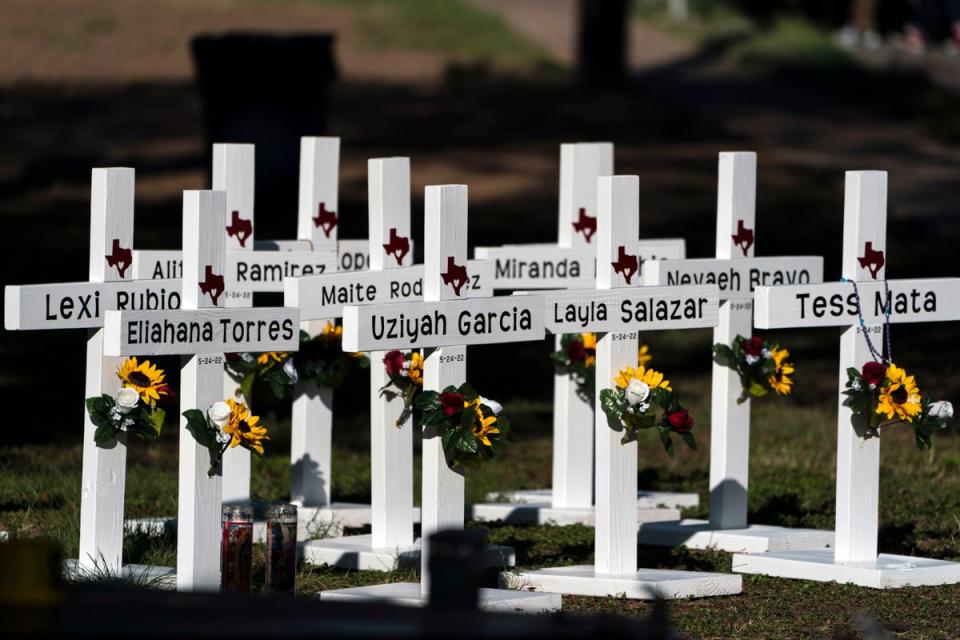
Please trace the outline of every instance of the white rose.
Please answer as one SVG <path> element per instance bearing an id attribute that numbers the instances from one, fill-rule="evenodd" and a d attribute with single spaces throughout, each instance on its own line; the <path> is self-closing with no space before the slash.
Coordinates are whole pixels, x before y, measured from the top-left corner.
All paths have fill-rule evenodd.
<path id="1" fill-rule="evenodd" d="M 228 404 L 222 401 L 218 401 L 212 405 L 208 411 L 209 418 L 212 423 L 221 429 L 226 426 L 229 422 L 232 412 Z"/>
<path id="2" fill-rule="evenodd" d="M 481 404 L 488 406 L 495 415 L 499 415 L 503 408 L 501 404 L 496 401 L 480 396 L 480 400 Z"/>
<path id="3" fill-rule="evenodd" d="M 118 393 L 115 402 L 117 411 L 121 414 L 126 414 L 133 410 L 137 405 L 140 399 L 139 393 L 135 390 L 128 387 L 124 387 Z"/>
<path id="4" fill-rule="evenodd" d="M 649 385 L 637 379 L 632 379 L 629 384 L 625 392 L 625 398 L 630 406 L 635 406 L 643 402 L 648 398 L 650 391 Z"/>
<path id="5" fill-rule="evenodd" d="M 954 412 L 952 404 L 948 401 L 938 401 L 930 404 L 928 415 L 941 423 L 941 426 L 945 426 L 946 422 L 953 418 Z"/>

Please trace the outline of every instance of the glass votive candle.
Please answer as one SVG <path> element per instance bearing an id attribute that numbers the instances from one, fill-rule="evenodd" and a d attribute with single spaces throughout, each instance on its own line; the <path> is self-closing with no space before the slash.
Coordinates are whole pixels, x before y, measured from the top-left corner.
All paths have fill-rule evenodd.
<path id="1" fill-rule="evenodd" d="M 253 509 L 249 506 L 223 505 L 222 510 L 221 573 L 221 592 L 250 593 L 252 581 L 253 519 Z"/>
<path id="2" fill-rule="evenodd" d="M 266 593 L 294 595 L 296 582 L 297 550 L 297 506 L 288 504 L 270 505 L 267 517 L 266 548 L 265 589 Z"/>

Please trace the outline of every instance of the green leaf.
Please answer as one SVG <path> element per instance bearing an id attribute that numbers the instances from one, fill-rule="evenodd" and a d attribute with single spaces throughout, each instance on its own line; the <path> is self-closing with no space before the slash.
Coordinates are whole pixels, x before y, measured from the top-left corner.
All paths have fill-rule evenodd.
<path id="1" fill-rule="evenodd" d="M 610 389 L 603 389 L 600 393 L 600 401 L 601 407 L 609 420 L 620 421 L 621 410 L 619 393 Z"/>
<path id="2" fill-rule="evenodd" d="M 471 409 L 472 410 L 461 410 L 459 423 L 462 428 L 467 429 L 471 429 L 477 420 L 477 416 L 475 411 Z"/>
<path id="3" fill-rule="evenodd" d="M 860 371 L 854 367 L 850 367 L 846 369 L 849 379 L 856 379 L 860 378 Z"/>
<path id="4" fill-rule="evenodd" d="M 165 419 L 165 410 L 157 407 L 147 412 L 146 418 L 148 426 L 153 430 L 152 438 L 155 438 L 159 436 Z"/>
<path id="5" fill-rule="evenodd" d="M 453 440 L 454 446 L 458 449 L 473 454 L 478 453 L 479 442 L 469 430 L 457 430 L 453 432 L 457 434 Z"/>
<path id="6" fill-rule="evenodd" d="M 115 436 L 115 431 L 113 427 L 109 425 L 103 425 L 96 428 L 94 438 L 96 445 L 102 445 L 107 444 L 113 440 Z"/>
<path id="7" fill-rule="evenodd" d="M 714 360 L 717 364 L 736 370 L 737 366 L 737 359 L 732 349 L 728 346 L 721 343 L 716 343 L 713 347 Z"/>
<path id="8" fill-rule="evenodd" d="M 256 372 L 251 372 L 245 375 L 241 384 L 241 392 L 244 398 L 248 402 L 252 400 L 252 389 L 256 376 Z"/>
<path id="9" fill-rule="evenodd" d="M 424 410 L 435 406 L 435 407 L 439 408 L 439 393 L 435 391 L 430 391 L 424 390 L 415 396 L 414 405 L 417 409 Z"/>
<path id="10" fill-rule="evenodd" d="M 762 397 L 770 393 L 767 387 L 757 382 L 751 382 L 748 391 L 752 396 L 757 397 Z"/>
<path id="11" fill-rule="evenodd" d="M 694 450 L 698 449 L 695 437 L 691 432 L 687 432 L 680 435 L 683 440 L 690 449 Z"/>
<path id="12" fill-rule="evenodd" d="M 672 459 L 675 456 L 673 444 L 668 430 L 662 427 L 659 431 L 660 438 L 665 450 Z"/>
<path id="13" fill-rule="evenodd" d="M 182 414 L 187 420 L 187 429 L 194 438 L 197 443 L 209 449 L 213 446 L 218 444 L 216 441 L 216 434 L 207 421 L 205 414 L 201 410 L 195 409 L 189 409 Z"/>
<path id="14" fill-rule="evenodd" d="M 480 396 L 470 384 L 465 382 L 459 387 L 458 392 L 464 395 L 466 401 L 472 401 Z"/>

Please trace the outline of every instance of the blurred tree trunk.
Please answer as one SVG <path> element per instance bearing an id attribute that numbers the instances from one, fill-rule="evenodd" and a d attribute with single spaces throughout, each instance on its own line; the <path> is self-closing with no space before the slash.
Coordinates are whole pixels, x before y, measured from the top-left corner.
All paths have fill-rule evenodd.
<path id="1" fill-rule="evenodd" d="M 627 32 L 630 0 L 579 0 L 579 32 L 578 37 L 579 77 L 582 84 L 590 86 L 611 86 L 623 83 L 626 77 Z"/>

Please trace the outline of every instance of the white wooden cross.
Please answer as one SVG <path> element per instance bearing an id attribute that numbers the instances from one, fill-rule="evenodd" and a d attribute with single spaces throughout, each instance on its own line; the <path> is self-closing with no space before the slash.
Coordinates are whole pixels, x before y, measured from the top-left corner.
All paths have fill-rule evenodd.
<path id="1" fill-rule="evenodd" d="M 424 370 L 424 390 L 441 391 L 449 385 L 457 386 L 466 380 L 466 345 L 541 340 L 544 336 L 543 302 L 538 296 L 478 298 L 466 299 L 465 282 L 470 276 L 467 260 L 467 187 L 463 185 L 427 186 L 425 196 L 426 214 L 424 251 L 423 302 L 344 307 L 344 350 L 373 351 L 434 347 L 427 355 Z M 438 434 L 433 427 L 424 431 L 422 462 L 422 525 L 421 583 L 398 583 L 369 587 L 322 592 L 321 599 L 382 599 L 412 604 L 422 603 L 430 583 L 428 537 L 438 530 L 464 528 L 464 470 L 450 468 Z M 483 588 L 480 595 L 481 607 L 531 611 L 560 610 L 560 598 L 555 595 Z"/>
<path id="2" fill-rule="evenodd" d="M 379 391 L 388 382 L 382 362 L 385 351 L 369 353 L 371 364 L 371 506 L 329 503 L 314 516 L 318 521 L 351 526 L 359 524 L 358 512 L 371 523 L 371 534 L 309 541 L 304 547 L 303 556 L 307 562 L 357 569 L 386 571 L 392 569 L 398 559 L 405 562 L 417 560 L 420 551 L 413 538 L 413 523 L 420 513 L 413 506 L 413 444 L 411 423 L 398 428 L 395 423 L 402 409 L 402 399 L 387 401 Z M 374 304 L 423 298 L 423 265 L 413 266 L 410 214 L 410 158 L 397 157 L 368 160 L 370 270 L 287 280 L 285 304 L 300 307 L 302 318 L 341 317 L 346 304 Z M 330 486 L 331 434 L 327 431 L 314 440 L 306 455 L 316 468 L 316 481 Z M 491 296 L 492 264 L 472 261 L 467 265 L 471 277 L 463 292 L 470 297 Z"/>
<path id="3" fill-rule="evenodd" d="M 610 142 L 562 144 L 560 152 L 559 215 L 559 236 L 557 244 L 515 245 L 476 248 L 474 256 L 495 261 L 494 284 L 495 289 L 590 289 L 596 283 L 597 177 L 613 175 L 615 147 Z M 470 505 L 474 519 L 515 522 L 593 523 L 593 430 L 594 408 L 591 402 L 581 397 L 576 381 L 567 373 L 556 373 L 554 379 L 552 488 L 548 489 L 503 491 L 490 494 L 489 499 L 505 498 L 509 501 Z M 698 506 L 698 494 L 639 491 L 640 520 L 675 519 L 680 515 L 673 507 Z M 676 259 L 685 257 L 684 239 L 642 239 L 638 244 L 640 266 L 653 259 Z M 555 343 L 559 350 L 562 336 L 556 336 Z M 574 327 L 570 332 L 579 333 L 585 329 Z"/>
<path id="4" fill-rule="evenodd" d="M 638 367 L 637 332 L 649 329 L 678 329 L 717 326 L 718 294 L 717 286 L 670 287 L 636 287 L 632 278 L 639 275 L 624 267 L 631 262 L 637 264 L 639 181 L 638 176 L 612 176 L 598 178 L 598 205 L 599 217 L 596 292 L 578 291 L 545 294 L 550 330 L 557 332 L 570 331 L 577 323 L 565 320 L 570 309 L 594 314 L 597 319 L 591 326 L 599 332 L 596 354 L 596 405 L 603 389 L 609 387 L 622 369 Z M 637 570 L 637 513 L 636 484 L 638 465 L 638 441 L 621 444 L 623 432 L 612 429 L 604 412 L 597 411 L 595 421 L 595 461 L 596 511 L 594 565 L 550 568 L 502 574 L 503 581 L 546 592 L 596 596 L 621 594 L 638 599 L 697 597 L 734 594 L 741 592 L 741 576 L 666 570 Z"/>
<path id="5" fill-rule="evenodd" d="M 757 288 L 754 323 L 761 328 L 845 326 L 840 342 L 840 381 L 838 389 L 838 433 L 835 550 L 789 550 L 759 554 L 736 554 L 733 559 L 734 571 L 808 580 L 846 582 L 877 588 L 960 583 L 960 564 L 924 558 L 878 553 L 879 461 L 880 437 L 864 437 L 863 428 L 855 425 L 851 410 L 842 403 L 847 368 L 861 369 L 864 363 L 873 360 L 865 338 L 870 336 L 876 346 L 882 344 L 884 307 L 890 311 L 890 323 L 916 323 L 960 320 L 960 278 L 898 280 L 885 280 L 886 248 L 887 173 L 879 171 L 858 171 L 846 173 L 842 268 L 844 282 Z M 864 323 L 859 325 L 854 281 L 859 292 Z M 910 368 L 909 354 L 896 364 Z"/>
<path id="6" fill-rule="evenodd" d="M 647 262 L 644 283 L 652 285 L 675 285 L 710 282 L 719 285 L 722 302 L 719 323 L 713 334 L 713 342 L 728 345 L 739 335 L 749 338 L 753 332 L 753 292 L 757 286 L 782 283 L 821 283 L 823 278 L 823 259 L 815 256 L 779 257 L 753 257 L 756 246 L 755 204 L 756 200 L 756 154 L 752 152 L 725 152 L 719 156 L 717 211 L 716 258 Z M 826 547 L 833 545 L 833 532 L 747 524 L 747 501 L 751 401 L 740 403 L 741 383 L 735 371 L 714 362 L 712 370 L 709 521 L 691 520 L 643 523 L 638 539 L 641 543 L 673 546 L 679 544 L 694 548 L 715 548 L 733 552 Z"/>
<path id="7" fill-rule="evenodd" d="M 166 312 L 107 311 L 105 316 L 103 346 L 104 352 L 113 356 L 148 355 L 183 355 L 180 392 L 180 411 L 195 408 L 205 412 L 213 403 L 224 400 L 223 369 L 223 352 L 262 351 L 292 351 L 298 348 L 298 311 L 290 308 L 225 308 L 224 293 L 226 194 L 222 191 L 184 191 L 182 310 Z M 216 590 L 219 586 L 219 557 L 222 493 L 220 474 L 209 477 L 210 452 L 195 441 L 186 428 L 186 419 L 181 417 L 178 496 L 177 557 L 177 587 L 181 590 Z"/>
<path id="8" fill-rule="evenodd" d="M 85 397 L 116 393 L 121 386 L 116 373 L 123 359 L 103 355 L 103 328 L 104 311 L 111 309 L 166 311 L 180 308 L 180 281 L 137 281 L 132 278 L 135 170 L 131 168 L 98 168 L 92 170 L 89 282 L 5 286 L 5 329 L 10 330 L 87 329 Z M 164 569 L 122 564 L 123 515 L 126 469 L 126 437 L 122 435 L 109 445 L 98 446 L 94 440 L 95 427 L 84 409 L 83 452 L 79 557 L 76 565 L 80 573 L 101 572 L 112 574 L 162 576 Z"/>

